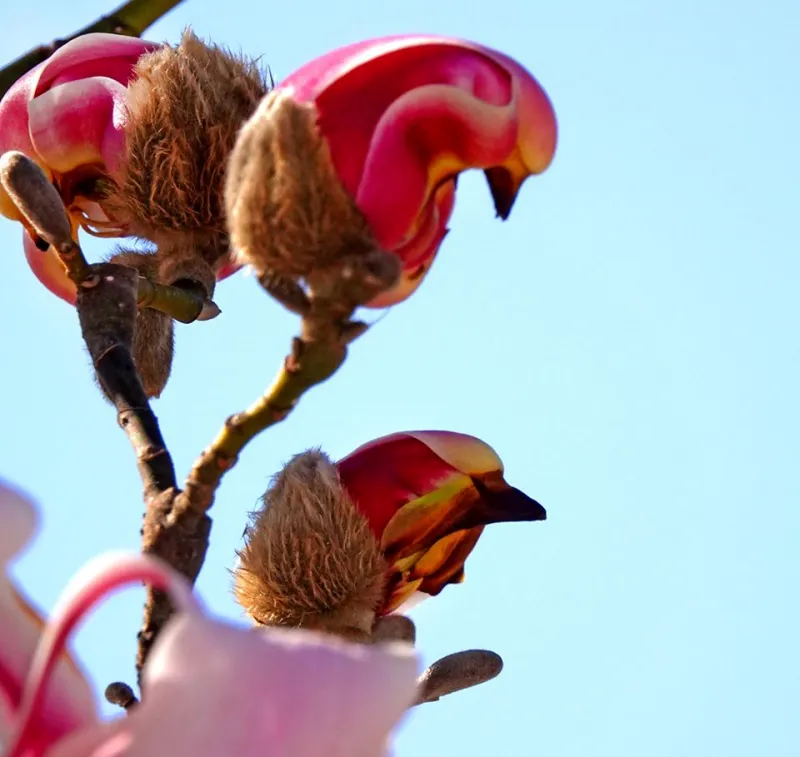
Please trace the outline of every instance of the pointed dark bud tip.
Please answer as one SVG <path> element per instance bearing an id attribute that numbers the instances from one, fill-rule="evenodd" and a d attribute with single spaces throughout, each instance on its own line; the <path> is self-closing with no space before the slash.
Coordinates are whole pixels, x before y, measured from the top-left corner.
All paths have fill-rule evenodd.
<path id="1" fill-rule="evenodd" d="M 519 188 L 511 173 L 507 169 L 500 167 L 493 167 L 484 171 L 492 195 L 497 217 L 507 221 L 516 199 L 517 193 Z"/>

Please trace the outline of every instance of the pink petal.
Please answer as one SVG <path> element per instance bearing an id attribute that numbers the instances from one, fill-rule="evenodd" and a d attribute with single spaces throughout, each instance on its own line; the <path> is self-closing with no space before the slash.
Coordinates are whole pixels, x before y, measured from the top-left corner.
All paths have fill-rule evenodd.
<path id="1" fill-rule="evenodd" d="M 21 494 L 0 483 L 0 562 L 4 569 L 0 577 L 0 695 L 6 717 L 20 708 L 24 681 L 33 659 L 44 624 L 41 615 L 21 594 L 6 575 L 5 566 L 32 536 L 36 526 L 36 512 L 32 504 Z M 84 676 L 67 653 L 62 652 L 55 663 L 52 683 L 43 700 L 41 711 L 43 724 L 36 743 L 40 744 L 54 740 L 70 730 L 94 721 L 96 716 L 93 694 Z"/>
<path id="2" fill-rule="evenodd" d="M 134 67 L 140 56 L 155 49 L 160 45 L 134 38 L 113 34 L 88 34 L 71 41 L 60 48 L 49 58 L 29 71 L 14 84 L 0 101 L 0 154 L 10 150 L 19 150 L 37 162 L 49 176 L 53 174 L 51 168 L 42 156 L 37 153 L 29 131 L 29 102 L 55 85 L 93 77 L 107 78 L 126 86 L 134 75 Z M 0 214 L 18 221 L 20 217 L 7 194 L 0 187 Z M 120 146 L 109 144 L 108 148 L 114 155 Z M 116 158 L 110 161 L 116 166 Z"/>
<path id="3" fill-rule="evenodd" d="M 131 715 L 114 723 L 102 724 L 77 732 L 48 753 L 48 757 L 234 757 L 383 757 L 388 735 L 414 699 L 418 666 L 411 648 L 386 649 L 354 646 L 301 631 L 253 631 L 195 615 L 175 617 L 161 635 L 146 667 L 144 684 L 148 697 Z"/>
<path id="4" fill-rule="evenodd" d="M 159 44 L 144 41 L 138 38 L 106 33 L 92 33 L 74 39 L 59 48 L 51 57 L 46 60 L 38 72 L 38 79 L 34 94 L 38 95 L 48 89 L 55 83 L 73 81 L 82 78 L 96 77 L 111 78 L 123 85 L 128 84 L 133 75 L 133 69 L 140 56 L 159 48 Z"/>
<path id="5" fill-rule="evenodd" d="M 109 78 L 97 77 L 60 85 L 38 96 L 29 104 L 30 134 L 36 152 L 54 170 L 63 174 L 82 165 L 100 164 L 113 176 L 124 157 L 125 139 L 123 129 L 126 117 L 125 100 L 127 91 L 124 86 Z"/>
<path id="6" fill-rule="evenodd" d="M 448 181 L 437 190 L 422 213 L 421 220 L 412 237 L 407 243 L 396 248 L 395 252 L 403 262 L 403 266 L 400 279 L 392 288 L 383 292 L 364 306 L 370 308 L 385 308 L 407 299 L 423 282 L 434 262 L 441 245 L 448 232 L 447 226 L 454 207 L 456 182 Z"/>
<path id="7" fill-rule="evenodd" d="M 481 45 L 439 36 L 398 36 L 362 42 L 336 50 L 304 66 L 281 83 L 298 101 L 315 103 L 321 131 L 326 138 L 339 178 L 367 219 L 380 244 L 403 259 L 404 273 L 396 288 L 369 305 L 375 307 L 397 303 L 411 294 L 428 271 L 442 242 L 452 205 L 444 213 L 437 193 L 463 170 L 484 169 L 498 216 L 506 218 L 526 177 L 544 170 L 553 158 L 556 140 L 556 119 L 549 99 L 533 76 L 511 58 Z"/>
<path id="8" fill-rule="evenodd" d="M 486 168 L 499 163 L 514 149 L 517 134 L 516 123 L 506 108 L 479 103 L 472 95 L 449 86 L 431 85 L 417 88 L 400 97 L 388 108 L 375 128 L 356 194 L 356 201 L 383 247 L 392 250 L 403 244 L 411 233 L 433 189 L 431 182 L 441 177 L 454 176 L 469 167 Z"/>
<path id="9" fill-rule="evenodd" d="M 77 300 L 77 290 L 75 285 L 69 278 L 64 267 L 52 246 L 46 251 L 39 250 L 27 230 L 23 230 L 23 246 L 26 259 L 31 269 L 39 281 L 51 292 L 69 304 L 75 305 Z"/>
<path id="10" fill-rule="evenodd" d="M 147 700 L 129 719 L 135 740 L 126 757 L 161 754 L 186 757 L 202 754 L 206 757 L 261 757 L 273 754 L 285 757 L 378 757 L 384 754 L 388 735 L 414 699 L 418 666 L 412 649 L 400 648 L 389 650 L 354 645 L 300 631 L 265 630 L 256 632 L 205 619 L 181 618 L 163 634 L 146 670 Z M 191 721 L 196 726 L 188 730 L 183 724 Z"/>
<path id="11" fill-rule="evenodd" d="M 36 153 L 29 135 L 28 118 L 28 103 L 32 95 L 42 63 L 12 85 L 0 102 L 0 155 L 8 151 L 17 150 L 22 152 L 38 163 L 49 176 L 53 175 Z M 22 217 L 5 191 L 0 185 L 0 214 L 19 221 Z"/>

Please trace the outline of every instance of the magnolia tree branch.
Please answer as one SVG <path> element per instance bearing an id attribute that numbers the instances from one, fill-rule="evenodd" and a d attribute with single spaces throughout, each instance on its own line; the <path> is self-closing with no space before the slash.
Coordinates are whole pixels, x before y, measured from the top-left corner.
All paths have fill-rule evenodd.
<path id="1" fill-rule="evenodd" d="M 291 350 L 266 393 L 247 409 L 228 418 L 214 441 L 200 456 L 189 473 L 182 491 L 165 492 L 160 500 L 148 507 L 143 530 L 143 552 L 161 557 L 194 584 L 202 566 L 207 549 L 211 521 L 207 514 L 222 478 L 235 464 L 243 448 L 261 432 L 285 419 L 306 391 L 330 378 L 345 361 L 348 343 L 365 329 L 350 323 L 343 329 L 340 308 L 330 301 L 318 300 L 312 303 L 302 322 L 301 336 L 294 339 Z M 164 593 L 148 589 L 142 628 L 138 636 L 137 672 L 141 683 L 141 673 L 153 644 L 172 613 L 170 602 Z"/>
<path id="2" fill-rule="evenodd" d="M 149 404 L 134 364 L 131 351 L 139 293 L 139 273 L 131 268 L 111 263 L 89 264 L 77 242 L 72 239 L 69 218 L 58 192 L 35 162 L 18 152 L 9 152 L 0 156 L 0 181 L 20 212 L 27 229 L 54 249 L 78 290 L 77 308 L 82 334 L 93 362 L 102 390 L 117 410 L 119 423 L 127 435 L 136 455 L 146 503 L 176 486 L 174 466 L 161 434 L 157 420 Z"/>
<path id="3" fill-rule="evenodd" d="M 131 0 L 109 14 L 98 19 L 67 38 L 54 40 L 49 43 L 36 47 L 0 70 L 0 98 L 12 86 L 14 82 L 34 67 L 48 58 L 60 47 L 73 39 L 86 34 L 104 32 L 136 37 L 140 36 L 146 29 L 179 4 L 183 0 Z"/>

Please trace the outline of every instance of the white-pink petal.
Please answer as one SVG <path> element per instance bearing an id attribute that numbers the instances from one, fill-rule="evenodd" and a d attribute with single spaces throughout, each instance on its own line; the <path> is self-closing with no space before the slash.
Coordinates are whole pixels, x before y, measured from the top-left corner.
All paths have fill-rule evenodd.
<path id="1" fill-rule="evenodd" d="M 7 564 L 22 548 L 36 530 L 37 516 L 33 504 L 21 493 L 0 482 L 0 699 L 2 703 L 3 721 L 0 733 L 5 733 L 8 723 L 8 716 L 19 706 L 23 685 L 35 653 L 44 624 L 41 614 L 13 584 L 7 574 Z M 82 673 L 65 653 L 56 666 L 46 693 L 42 710 L 42 740 L 55 739 L 75 728 L 94 722 L 96 717 L 95 700 L 90 686 Z"/>

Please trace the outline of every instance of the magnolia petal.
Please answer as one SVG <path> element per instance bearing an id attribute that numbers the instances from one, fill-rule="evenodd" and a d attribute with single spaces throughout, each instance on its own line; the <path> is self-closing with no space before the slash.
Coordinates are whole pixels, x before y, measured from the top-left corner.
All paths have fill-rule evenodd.
<path id="1" fill-rule="evenodd" d="M 30 134 L 37 153 L 55 172 L 66 173 L 80 166 L 96 164 L 101 165 L 112 175 L 116 173 L 124 156 L 125 145 L 124 124 L 126 116 L 125 101 L 127 89 L 111 78 L 95 77 L 60 85 L 39 95 L 29 104 Z"/>
<path id="2" fill-rule="evenodd" d="M 38 520 L 36 509 L 26 496 L 0 479 L 0 525 L 0 562 L 4 565 L 20 552 L 33 536 L 37 530 Z"/>
<path id="3" fill-rule="evenodd" d="M 152 757 L 156 755 L 220 757 L 261 757 L 269 753 L 285 757 L 377 757 L 385 754 L 386 737 L 414 700 L 418 665 L 412 650 L 404 646 L 382 648 L 348 644 L 306 632 L 271 629 L 255 632 L 208 619 L 178 618 L 165 629 L 152 653 L 145 672 L 146 699 L 126 720 L 127 748 L 101 749 L 91 752 L 57 750 L 54 755 Z M 119 730 L 112 734 L 117 745 L 124 744 L 124 735 Z"/>
<path id="4" fill-rule="evenodd" d="M 384 529 L 381 536 L 381 548 L 391 563 L 414 552 L 431 549 L 435 543 L 452 532 L 460 529 L 456 524 L 462 520 L 469 508 L 477 502 L 479 496 L 473 485 L 472 479 L 465 474 L 454 474 L 436 488 L 399 508 Z"/>
<path id="5" fill-rule="evenodd" d="M 371 226 L 380 244 L 404 260 L 404 272 L 397 286 L 368 305 L 381 308 L 401 301 L 414 292 L 431 266 L 444 235 L 450 211 L 440 217 L 435 235 L 427 236 L 432 198 L 442 184 L 453 180 L 462 171 L 473 168 L 484 169 L 498 217 L 507 218 L 525 178 L 546 169 L 555 153 L 557 127 L 553 108 L 545 92 L 531 74 L 510 57 L 480 45 L 446 37 L 410 35 L 370 40 L 334 50 L 301 68 L 281 83 L 299 102 L 313 102 L 319 114 L 319 126 L 328 143 L 338 175 Z"/>
<path id="6" fill-rule="evenodd" d="M 24 681 L 33 659 L 44 624 L 42 616 L 11 582 L 4 570 L 0 578 L 0 699 L 5 717 L 14 712 L 20 707 Z M 96 715 L 94 699 L 91 688 L 86 679 L 67 652 L 63 652 L 56 661 L 51 685 L 45 694 L 41 710 L 43 727 L 37 738 L 37 743 L 53 740 L 73 729 L 94 721 Z M 4 564 L 16 554 L 32 535 L 36 527 L 36 512 L 31 502 L 21 494 L 0 483 L 0 562 Z"/>
<path id="7" fill-rule="evenodd" d="M 97 76 L 111 78 L 124 86 L 134 77 L 134 68 L 139 58 L 145 54 L 159 48 L 160 44 L 144 41 L 138 38 L 108 33 L 92 33 L 77 37 L 56 50 L 37 71 L 36 84 L 34 94 L 38 95 L 54 84 Z"/>
<path id="8" fill-rule="evenodd" d="M 19 151 L 36 161 L 50 178 L 52 174 L 37 154 L 30 138 L 28 126 L 28 103 L 33 94 L 39 70 L 43 64 L 39 65 L 15 82 L 0 101 L 0 154 L 14 150 Z M 21 220 L 22 216 L 9 196 L 0 184 L 0 214 L 14 220 Z"/>
<path id="9" fill-rule="evenodd" d="M 416 604 L 424 598 L 438 595 L 447 584 L 464 582 L 464 563 L 474 548 L 483 531 L 482 527 L 452 533 L 439 540 L 428 550 L 414 555 L 410 565 L 405 570 L 399 571 L 397 562 L 392 567 L 394 572 L 390 572 L 387 587 L 388 600 L 382 611 L 382 615 L 401 610 L 406 611 Z M 401 562 L 406 563 L 408 559 Z"/>
<path id="10" fill-rule="evenodd" d="M 459 486 L 464 484 L 465 479 L 457 470 L 431 451 L 425 443 L 408 433 L 397 433 L 373 441 L 363 445 L 337 463 L 340 480 L 354 504 L 367 518 L 376 537 L 380 539 L 387 525 L 397 512 L 409 502 L 439 488 L 454 478 Z"/>
<path id="11" fill-rule="evenodd" d="M 495 472 L 502 472 L 504 468 L 502 461 L 493 448 L 482 440 L 470 435 L 447 431 L 416 431 L 407 433 L 423 443 L 442 460 L 456 469 L 471 476 L 475 476 Z"/>
<path id="12" fill-rule="evenodd" d="M 380 611 L 381 616 L 398 612 L 401 608 L 407 608 L 412 604 L 415 597 L 426 596 L 419 591 L 424 579 L 410 580 L 402 575 L 394 575 L 389 581 L 387 587 L 387 598 L 385 604 Z"/>
<path id="13" fill-rule="evenodd" d="M 448 232 L 447 226 L 454 207 L 456 180 L 445 182 L 433 195 L 420 224 L 409 241 L 394 251 L 404 264 L 399 281 L 391 288 L 383 292 L 365 305 L 369 308 L 384 308 L 398 303 L 406 299 L 419 288 L 433 264 L 442 243 Z"/>
<path id="14" fill-rule="evenodd" d="M 38 248 L 28 232 L 23 230 L 23 246 L 26 259 L 31 269 L 39 281 L 51 292 L 66 302 L 74 306 L 77 301 L 77 287 L 69 278 L 63 264 L 55 250 L 50 246 L 45 252 Z"/>
<path id="15" fill-rule="evenodd" d="M 474 547 L 483 530 L 481 527 L 451 533 L 441 539 L 425 552 L 413 567 L 413 575 L 420 577 L 426 581 L 436 576 L 444 576 L 445 582 L 458 572 L 462 570 L 465 559 Z M 439 591 L 432 591 L 428 585 L 423 585 L 422 590 L 434 596 Z"/>
<path id="16" fill-rule="evenodd" d="M 486 486 L 481 480 L 461 474 L 435 490 L 410 502 L 398 510 L 382 532 L 381 546 L 390 562 L 419 550 L 426 550 L 453 532 L 480 527 L 494 523 L 513 522 L 527 522 L 546 519 L 546 511 L 538 502 L 517 489 L 508 485 L 501 477 L 490 480 L 490 486 Z"/>
<path id="17" fill-rule="evenodd" d="M 387 109 L 375 127 L 355 197 L 357 203 L 383 248 L 393 250 L 401 244 L 416 222 L 435 187 L 441 182 L 469 168 L 487 168 L 503 162 L 516 148 L 517 125 L 510 107 L 485 104 L 472 94 L 451 86 L 435 84 L 416 88 L 400 97 Z"/>

